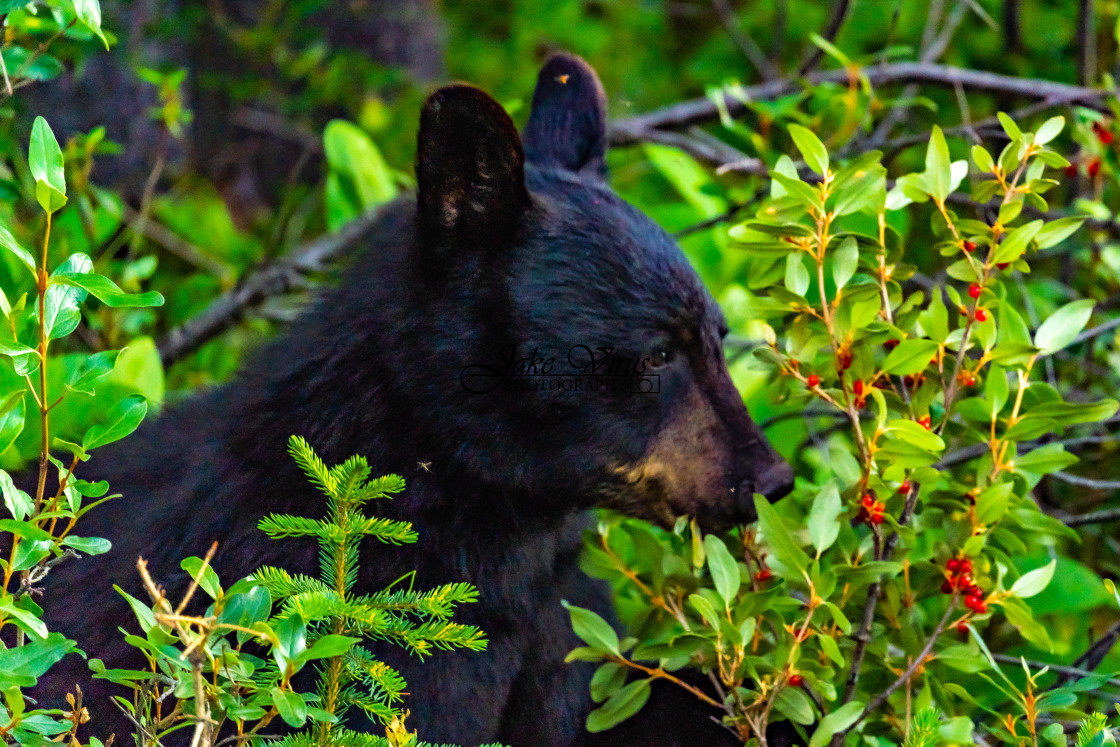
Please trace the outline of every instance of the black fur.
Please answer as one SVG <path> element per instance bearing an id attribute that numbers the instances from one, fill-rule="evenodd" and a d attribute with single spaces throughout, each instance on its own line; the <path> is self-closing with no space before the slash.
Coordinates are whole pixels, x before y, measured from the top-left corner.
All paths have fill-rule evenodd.
<path id="1" fill-rule="evenodd" d="M 408 482 L 406 493 L 383 507 L 386 514 L 415 522 L 421 541 L 412 547 L 363 547 L 362 588 L 380 587 L 415 568 L 418 587 L 465 579 L 480 587 L 480 602 L 462 607 L 457 619 L 480 625 L 491 639 L 487 653 L 438 653 L 423 663 L 394 651 L 379 651 L 401 670 L 410 685 L 411 724 L 425 740 L 471 745 L 495 739 L 520 747 L 579 744 L 590 707 L 587 666 L 563 665 L 563 656 L 576 644 L 561 599 L 611 614 L 607 589 L 577 571 L 580 534 L 594 505 L 612 506 L 665 524 L 681 513 L 716 522 L 752 520 L 751 493 L 785 494 L 792 475 L 751 421 L 727 373 L 721 350 L 722 315 L 675 244 L 662 230 L 612 192 L 601 179 L 605 137 L 602 90 L 591 68 L 567 55 L 547 63 L 534 99 L 525 163 L 518 134 L 502 108 L 477 89 L 457 85 L 435 92 L 421 113 L 417 202 L 401 201 L 369 237 L 370 248 L 283 338 L 265 347 L 234 381 L 168 410 L 131 440 L 98 454 L 94 464 L 125 497 L 89 514 L 82 534 L 111 537 L 115 548 L 106 556 L 63 564 L 49 577 L 48 620 L 112 667 L 129 664 L 116 628 L 131 616 L 108 590 L 114 582 L 138 595 L 134 559 L 143 554 L 157 579 L 182 584 L 178 560 L 221 542 L 215 565 L 227 582 L 267 562 L 315 574 L 315 543 L 266 540 L 254 527 L 265 512 L 314 513 L 320 502 L 284 452 L 288 434 L 303 435 L 330 465 L 358 452 L 368 457 L 375 473 L 400 472 Z M 564 356 L 571 347 L 608 348 L 659 378 L 660 394 L 632 394 L 628 391 L 467 392 L 464 371 L 505 366 L 512 346 L 517 356 Z M 653 730 L 642 733 L 641 714 L 616 744 L 707 744 L 705 714 L 678 714 L 667 733 L 651 703 Z M 44 687 L 52 697 L 81 677 L 85 664 L 71 655 Z M 95 733 L 124 728 L 95 687 Z"/>

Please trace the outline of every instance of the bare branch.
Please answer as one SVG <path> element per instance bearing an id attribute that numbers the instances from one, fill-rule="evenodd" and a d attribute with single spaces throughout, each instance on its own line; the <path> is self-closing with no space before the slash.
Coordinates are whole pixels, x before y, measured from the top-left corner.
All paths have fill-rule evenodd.
<path id="1" fill-rule="evenodd" d="M 1073 485 L 1099 490 L 1120 490 L 1120 480 L 1102 480 L 1087 478 L 1063 472 L 1054 472 L 1050 476 Z"/>
<path id="2" fill-rule="evenodd" d="M 1020 0 L 1004 0 L 1003 7 L 1003 27 L 1006 44 L 1006 51 L 1011 54 L 1022 52 L 1022 36 L 1020 22 Z"/>
<path id="3" fill-rule="evenodd" d="M 1100 88 L 1070 85 L 1047 80 L 1022 78 L 931 63 L 905 62 L 872 67 L 864 70 L 872 85 L 918 83 L 952 88 L 958 81 L 965 89 L 1020 96 L 1027 99 L 1048 101 L 1052 104 L 1078 104 L 1103 110 L 1102 100 L 1110 93 Z M 655 130 L 678 130 L 719 120 L 719 109 L 710 98 L 681 102 L 649 113 L 615 121 L 610 128 L 610 143 L 615 146 L 626 146 L 641 142 L 645 133 Z M 737 93 L 747 100 L 770 100 L 794 92 L 803 86 L 803 82 L 782 80 L 740 87 Z M 846 82 L 851 74 L 846 69 L 809 74 L 804 80 L 811 84 Z M 748 108 L 738 97 L 725 93 L 719 93 L 728 112 L 733 116 L 742 115 Z"/>
<path id="4" fill-rule="evenodd" d="M 1078 56 L 1078 79 L 1084 85 L 1089 85 L 1096 77 L 1096 67 L 1097 63 L 1092 0 L 1080 0 L 1076 31 Z"/>
<path id="5" fill-rule="evenodd" d="M 385 208 L 380 208 L 367 215 L 350 222 L 336 233 L 317 238 L 278 262 L 263 267 L 249 274 L 238 286 L 219 297 L 204 311 L 168 333 L 158 344 L 162 363 L 167 367 L 234 325 L 249 310 L 269 298 L 289 291 L 299 286 L 306 273 L 321 271 L 333 260 L 340 258 L 354 249 L 385 212 Z"/>
<path id="6" fill-rule="evenodd" d="M 1064 517 L 1060 520 L 1068 526 L 1073 527 L 1095 524 L 1116 522 L 1120 521 L 1120 508 L 1109 509 L 1078 515 Z"/>
<path id="7" fill-rule="evenodd" d="M 1073 666 L 1067 666 L 1032 660 L 1026 660 L 1027 665 L 1033 669 L 1041 670 L 1047 666 L 1051 672 L 1081 678 L 1095 676 L 1097 673 Z M 1017 666 L 1021 665 L 1020 657 L 994 653 L 992 658 L 999 662 Z M 1104 683 L 1114 686 L 1120 687 L 1120 679 L 1108 679 Z"/>

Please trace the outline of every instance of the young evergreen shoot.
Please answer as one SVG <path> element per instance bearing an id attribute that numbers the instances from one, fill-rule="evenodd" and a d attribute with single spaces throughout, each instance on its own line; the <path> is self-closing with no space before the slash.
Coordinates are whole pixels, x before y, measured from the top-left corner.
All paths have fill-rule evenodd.
<path id="1" fill-rule="evenodd" d="M 357 455 L 329 469 L 303 438 L 292 436 L 288 450 L 311 481 L 327 497 L 327 517 L 321 520 L 274 514 L 261 520 L 258 527 L 272 538 L 314 537 L 320 544 L 320 577 L 316 579 L 272 567 L 263 567 L 255 575 L 277 602 L 279 611 L 271 621 L 276 628 L 305 628 L 307 650 L 319 647 L 338 648 L 337 654 L 318 660 L 317 706 L 334 718 L 314 720 L 311 729 L 284 739 L 285 747 L 307 744 L 326 745 L 391 745 L 419 744 L 402 726 L 407 713 L 402 707 L 406 684 L 399 673 L 356 644 L 360 640 L 389 640 L 422 657 L 437 648 L 483 650 L 487 642 L 481 630 L 449 620 L 456 605 L 477 599 L 477 589 L 466 583 L 451 583 L 425 591 L 388 588 L 368 594 L 354 594 L 361 540 L 369 535 L 392 545 L 415 542 L 417 536 L 410 523 L 366 516 L 362 511 L 368 501 L 388 498 L 404 489 L 404 480 L 396 474 L 372 479 L 367 461 Z M 356 708 L 386 727 L 386 737 L 354 732 L 344 727 L 346 712 Z M 276 653 L 277 664 L 284 670 L 283 653 Z"/>

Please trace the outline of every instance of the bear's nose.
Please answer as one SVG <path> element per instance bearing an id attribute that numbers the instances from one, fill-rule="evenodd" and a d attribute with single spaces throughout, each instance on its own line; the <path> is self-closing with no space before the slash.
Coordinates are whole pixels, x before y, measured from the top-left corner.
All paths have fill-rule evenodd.
<path id="1" fill-rule="evenodd" d="M 761 494 L 771 502 L 777 501 L 790 493 L 794 484 L 794 474 L 791 466 L 783 461 L 779 461 L 760 474 L 754 482 L 753 491 Z"/>

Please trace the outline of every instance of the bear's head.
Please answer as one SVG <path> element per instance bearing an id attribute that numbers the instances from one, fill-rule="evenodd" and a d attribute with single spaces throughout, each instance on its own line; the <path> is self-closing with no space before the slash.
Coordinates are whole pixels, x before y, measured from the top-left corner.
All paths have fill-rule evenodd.
<path id="1" fill-rule="evenodd" d="M 458 355 L 453 410 L 468 414 L 441 425 L 444 450 L 454 452 L 457 470 L 496 485 L 515 485 L 541 503 L 570 508 L 601 505 L 668 526 L 681 514 L 715 525 L 754 520 L 753 493 L 775 499 L 789 492 L 793 473 L 751 419 L 729 376 L 721 344 L 728 330 L 720 310 L 674 241 L 645 215 L 619 198 L 605 182 L 606 112 L 604 91 L 594 71 L 578 57 L 558 54 L 541 69 L 523 139 L 502 107 L 480 90 L 461 84 L 435 91 L 422 110 L 417 161 L 417 263 L 432 317 L 440 317 L 442 347 L 429 349 L 433 356 Z"/>

